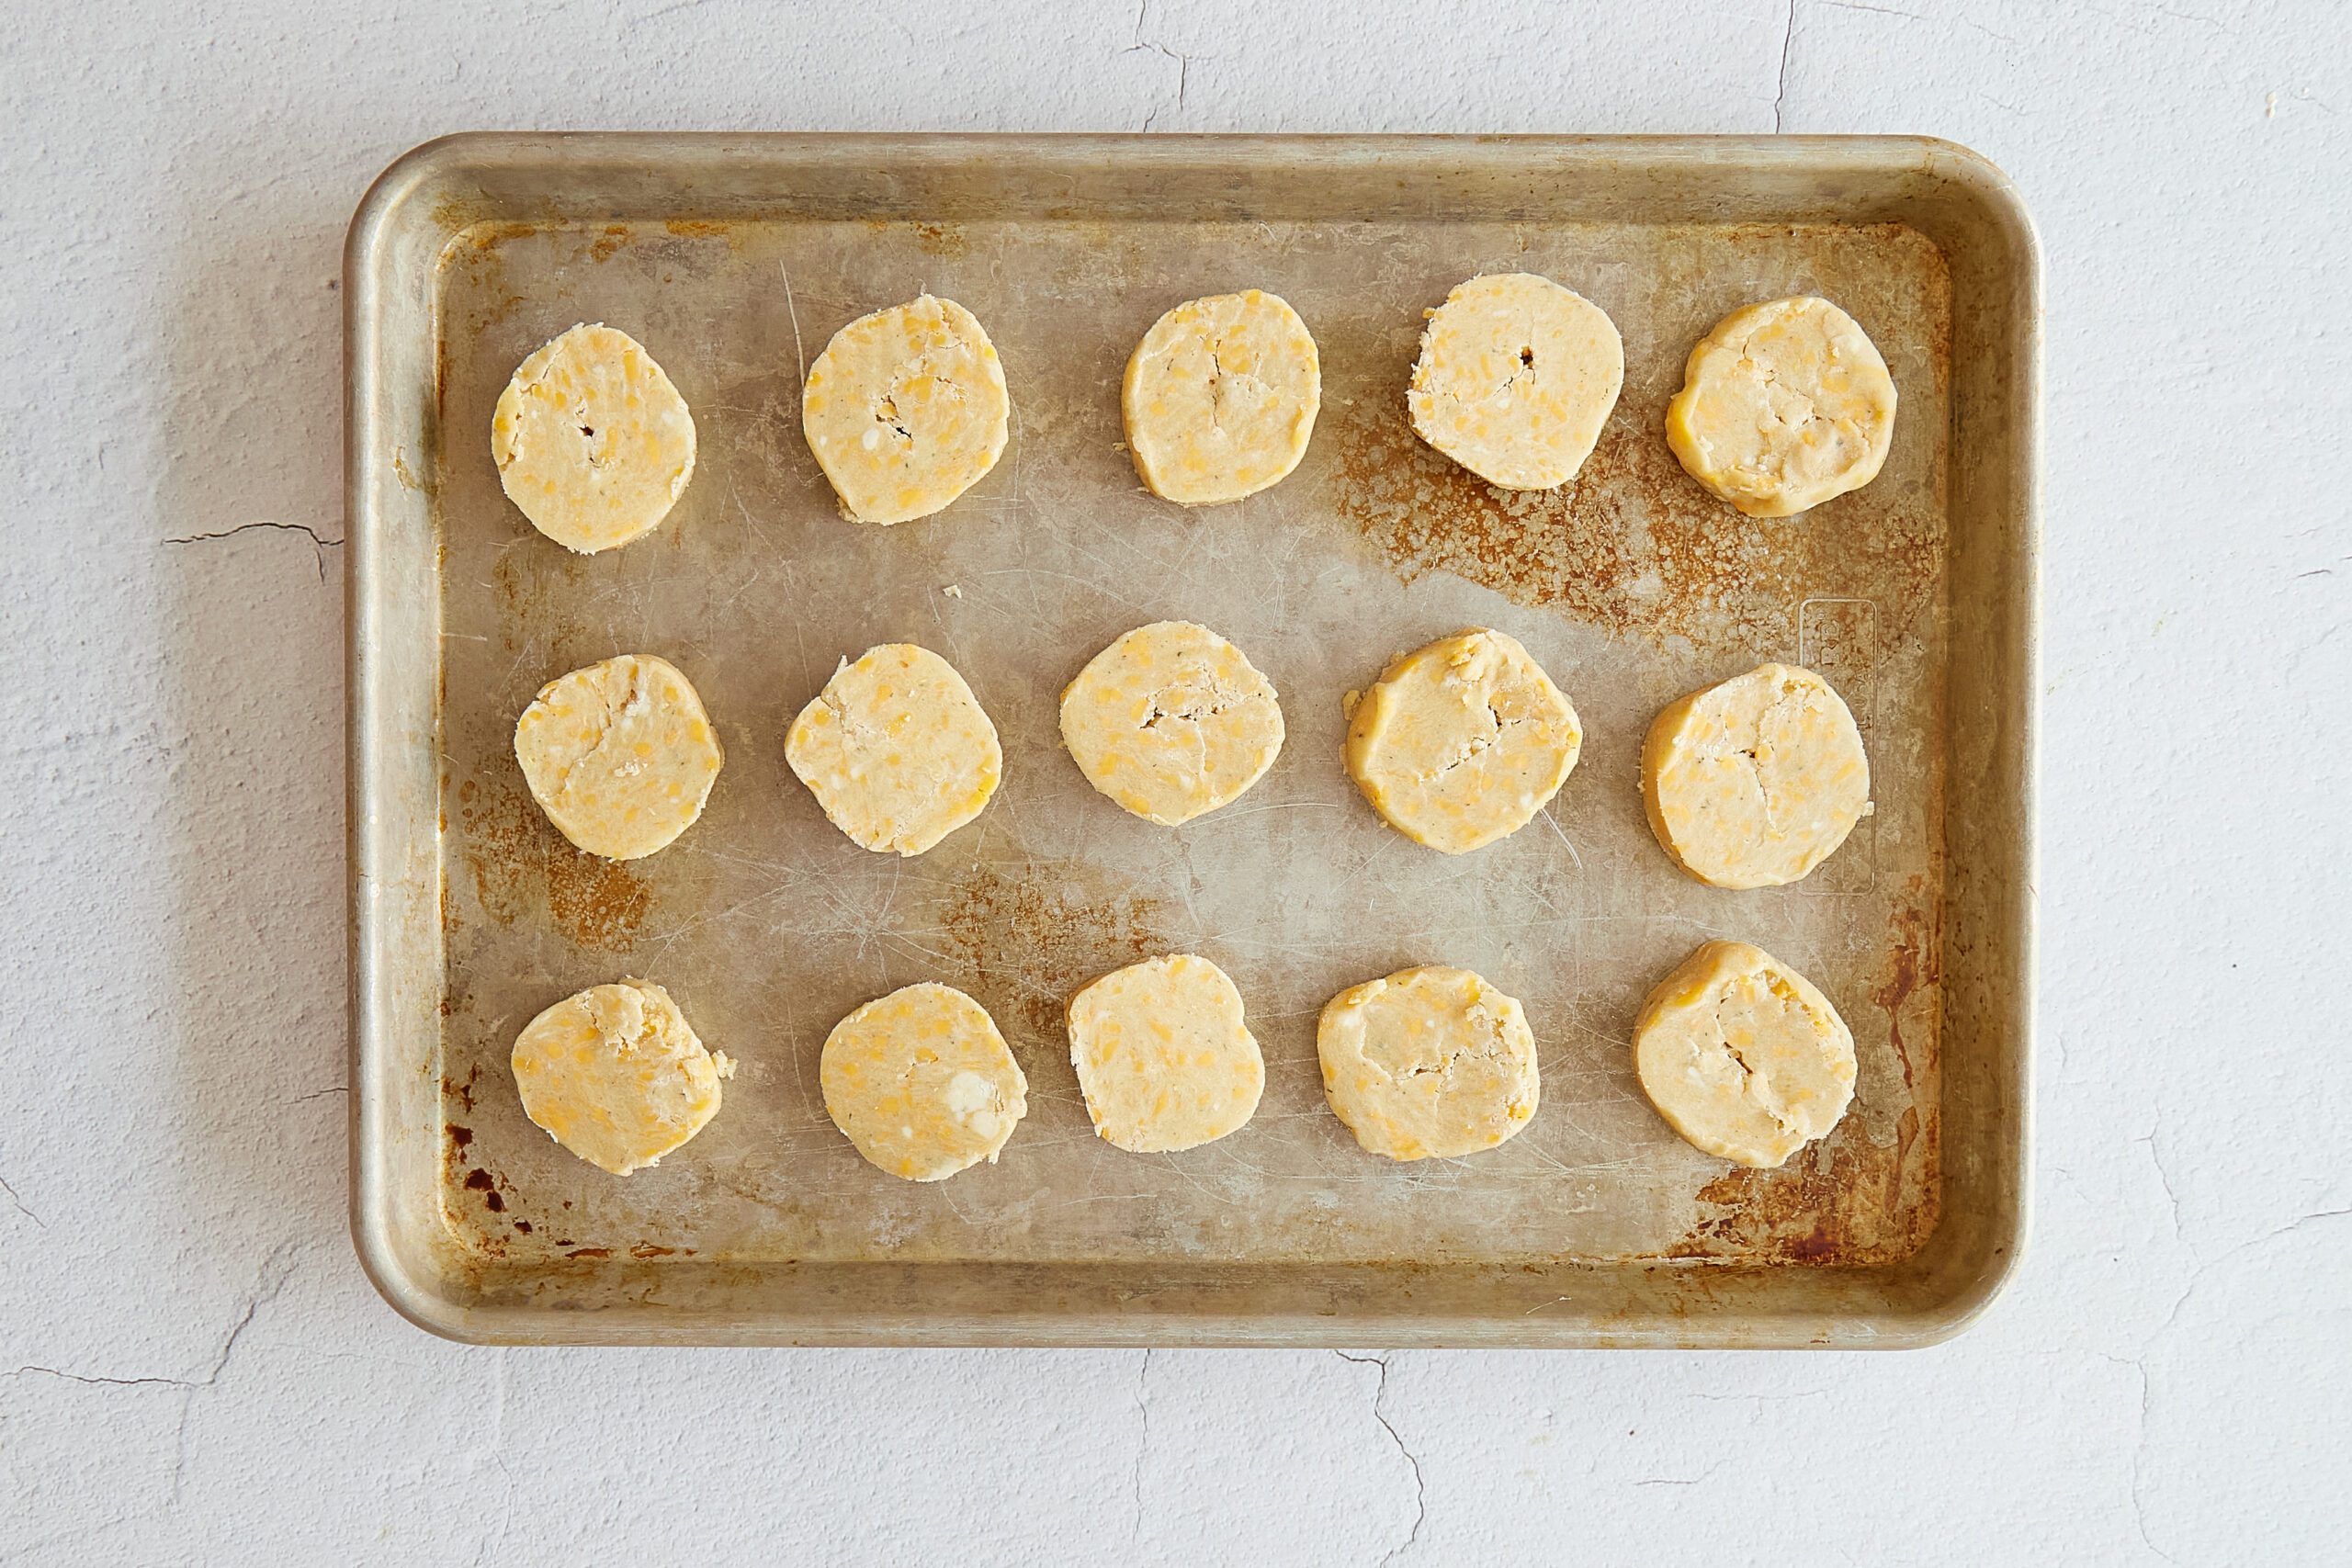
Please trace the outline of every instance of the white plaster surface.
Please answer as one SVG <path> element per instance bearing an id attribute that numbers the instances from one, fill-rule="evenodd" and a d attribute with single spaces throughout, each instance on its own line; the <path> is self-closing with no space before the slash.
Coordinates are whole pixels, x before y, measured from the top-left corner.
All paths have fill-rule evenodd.
<path id="1" fill-rule="evenodd" d="M 182 4 L 133 0 L 0 13 L 0 583 L 10 678 L 0 685 L 0 841 L 7 957 L 0 1129 L 0 1560 L 15 1562 L 2344 1562 L 2352 1538 L 2352 1181 L 2344 993 L 2352 852 L 2352 542 L 2345 456 L 2352 418 L 2352 13 L 2333 5 L 1762 1 L 1626 6 L 1151 0 L 1150 5 L 750 4 Z M 343 225 L 369 176 L 405 147 L 447 130 L 489 127 L 1931 131 L 1983 150 L 2023 184 L 2048 253 L 2044 946 L 2035 1238 L 2010 1293 L 1956 1343 L 1908 1355 L 496 1351 L 443 1345 L 400 1322 L 361 1279 L 345 1236 L 338 274 Z"/>

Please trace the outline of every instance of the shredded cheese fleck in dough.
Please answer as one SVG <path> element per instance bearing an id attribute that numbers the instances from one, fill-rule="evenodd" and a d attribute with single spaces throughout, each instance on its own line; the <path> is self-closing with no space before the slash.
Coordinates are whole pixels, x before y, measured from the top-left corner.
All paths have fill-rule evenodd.
<path id="1" fill-rule="evenodd" d="M 684 400 L 659 365 L 628 335 L 601 324 L 581 325 L 561 334 L 525 359 L 495 406 L 492 434 L 492 453 L 505 493 L 538 531 L 574 552 L 595 553 L 623 546 L 659 526 L 685 489 L 695 464 L 695 429 Z"/>
<path id="2" fill-rule="evenodd" d="M 514 1043 L 510 1062 L 526 1114 L 567 1150 L 599 1168 L 622 1177 L 654 1163 L 695 1136 L 721 1108 L 720 1081 L 735 1071 L 728 1056 L 707 1050 L 664 988 L 641 980 L 628 979 L 587 988 L 548 1008 L 526 1026 Z"/>
<path id="3" fill-rule="evenodd" d="M 1008 440 L 1010 405 L 999 354 L 979 323 L 961 304 L 925 294 L 908 303 L 877 311 L 842 327 L 808 368 L 803 393 L 804 434 L 849 518 L 888 525 L 927 516 L 944 508 L 993 468 Z"/>
<path id="4" fill-rule="evenodd" d="M 1700 1150 L 1749 1168 L 1776 1168 L 1804 1145 L 1831 1132 L 1852 1098 L 1857 1062 L 1851 1034 L 1827 998 L 1804 977 L 1749 943 L 1716 941 L 1702 945 L 1650 992 L 1635 1025 L 1633 1060 L 1645 1095 L 1676 1133 Z"/>
<path id="5" fill-rule="evenodd" d="M 984 1159 L 993 1162 L 1025 1112 L 1026 1078 L 988 1012 L 964 992 L 928 981 L 904 987 L 854 1010 L 831 1031 L 820 1054 L 820 1088 L 828 1113 L 862 1156 L 883 1171 L 920 1183 L 944 1179 Z"/>
<path id="6" fill-rule="evenodd" d="M 1274 688 L 1234 645 L 1204 627 L 1189 622 L 1161 622 L 1130 630 L 1093 658 L 1062 694 L 1060 726 L 1067 748 L 1093 787 L 1136 815 L 1172 826 L 1227 804 L 1247 791 L 1272 765 L 1285 735 Z"/>
<path id="7" fill-rule="evenodd" d="M 1844 702 L 1821 676 L 1803 668 L 1768 663 L 1732 680 L 1690 694 L 1662 710 L 1651 726 L 1643 750 L 1642 780 L 1646 816 L 1661 846 L 1689 875 L 1717 887 L 1749 889 L 1797 882 L 1837 849 L 1871 807 L 1869 769 L 1859 729 Z"/>
<path id="8" fill-rule="evenodd" d="M 1147 333 L 1127 362 L 1122 400 L 1127 446 L 1137 473 L 1155 494 L 1184 505 L 1205 505 L 1234 501 L 1271 487 L 1294 470 L 1306 450 L 1320 402 L 1319 360 L 1315 342 L 1296 312 L 1282 298 L 1252 289 L 1192 300 L 1168 310 Z"/>
<path id="9" fill-rule="evenodd" d="M 1367 693 L 1348 694 L 1347 764 L 1363 795 L 1386 821 L 1416 841 L 1452 854 L 1478 849 L 1525 826 L 1559 789 L 1577 762 L 1582 737 L 1574 707 L 1518 641 L 1498 630 L 1472 629 L 1397 658 Z"/>
<path id="10" fill-rule="evenodd" d="M 1325 1091 L 1332 1109 L 1367 1151 L 1401 1161 L 1463 1156 L 1496 1146 L 1522 1129 L 1536 1112 L 1541 1090 L 1534 1042 L 1521 1004 L 1471 971 L 1438 965 L 1408 969 L 1340 992 L 1323 1010 L 1317 1035 Z"/>
<path id="11" fill-rule="evenodd" d="M 1001 781 L 1002 755 L 997 731 L 961 675 L 937 654 L 913 644 L 888 644 L 844 662 L 786 732 L 786 761 L 836 826 L 865 849 L 910 856 L 923 852 L 981 813 Z"/>
<path id="12" fill-rule="evenodd" d="M 1748 306 L 1727 316 L 1693 348 L 1687 362 L 1683 387 L 1669 402 L 1667 423 L 1668 444 L 1693 479 L 1745 514 L 1766 519 L 1792 515 L 1871 481 L 1890 450 L 1897 398 L 1888 367 L 1871 341 L 1851 316 L 1824 299 L 1801 296 Z"/>
<path id="13" fill-rule="evenodd" d="M 526 783 L 548 819 L 575 847 L 613 860 L 632 860 L 651 854 L 671 843 L 699 818 L 723 762 L 723 750 L 697 694 L 683 673 L 665 660 L 647 655 L 625 655 L 570 672 L 545 686 L 517 721 L 514 749 Z"/>
<path id="14" fill-rule="evenodd" d="M 1184 1150 L 1224 1137 L 1247 1122 L 1258 1105 L 1265 1083 L 1260 1046 L 1246 1026 L 1242 1000 L 1231 979 L 1216 964 L 1193 954 L 1149 959 L 1102 976 L 1071 998 L 1066 1013 L 1072 1061 L 1097 1134 L 1120 1148 L 1140 1153 Z"/>
<path id="15" fill-rule="evenodd" d="M 1415 431 L 1432 447 L 1497 486 L 1514 489 L 1551 489 L 1573 478 L 1589 456 L 1623 388 L 1623 340 L 1606 313 L 1588 299 L 1548 279 L 1529 273 L 1475 276 L 1453 288 L 1443 304 L 1430 312 L 1408 392 L 1408 407 Z"/>

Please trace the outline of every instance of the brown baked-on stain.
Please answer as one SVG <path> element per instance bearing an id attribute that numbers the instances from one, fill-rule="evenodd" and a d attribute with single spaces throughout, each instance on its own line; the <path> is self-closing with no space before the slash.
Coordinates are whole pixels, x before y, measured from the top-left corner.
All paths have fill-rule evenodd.
<path id="1" fill-rule="evenodd" d="M 467 335 L 477 335 L 502 322 L 526 302 L 524 294 L 507 287 L 504 258 L 501 252 L 506 243 L 537 233 L 538 224 L 501 220 L 474 222 L 455 234 L 439 259 L 439 270 L 445 275 L 462 271 L 472 304 L 464 320 Z"/>
<path id="2" fill-rule="evenodd" d="M 664 229 L 671 235 L 683 238 L 701 238 L 733 237 L 734 226 L 726 222 L 675 218 L 664 220 Z"/>
<path id="3" fill-rule="evenodd" d="M 570 1250 L 564 1255 L 568 1258 L 594 1259 L 599 1258 L 608 1258 L 612 1257 L 612 1249 L 604 1247 L 582 1247 Z"/>
<path id="4" fill-rule="evenodd" d="M 469 1145 L 474 1135 L 471 1129 L 453 1122 L 446 1125 L 446 1133 L 452 1145 L 458 1149 L 463 1149 Z"/>
<path id="5" fill-rule="evenodd" d="M 1102 974 L 1170 949 L 1162 900 L 1114 883 L 1104 873 L 1086 862 L 1034 860 L 974 866 L 956 880 L 940 906 L 938 922 L 958 976 L 1001 1023 L 1008 1007 L 1036 1033 L 1054 1040 L 1062 1036 L 1067 997 Z"/>
<path id="6" fill-rule="evenodd" d="M 543 907 L 560 933 L 576 945 L 618 952 L 632 948 L 654 900 L 651 886 L 621 863 L 580 852 L 555 831 L 524 791 L 499 779 L 465 779 L 457 790 L 465 858 L 481 909 L 503 926 Z"/>
<path id="7" fill-rule="evenodd" d="M 1794 648 L 1798 606 L 1807 598 L 1851 596 L 1877 601 L 1890 626 L 1902 626 L 1933 600 L 1943 568 L 1944 526 L 1932 503 L 1893 490 L 1854 491 L 1792 519 L 1748 519 L 1702 491 L 1683 470 L 1663 437 L 1664 402 L 1623 399 L 1577 477 L 1555 491 L 1512 491 L 1489 484 L 1430 448 L 1412 432 L 1401 391 L 1363 400 L 1336 423 L 1336 509 L 1406 582 L 1442 570 L 1498 592 L 1522 606 L 1553 608 L 1620 635 L 1749 653 Z"/>
<path id="8" fill-rule="evenodd" d="M 1934 988 L 1939 980 L 1939 954 L 1931 935 L 1931 911 L 1914 904 L 1897 905 L 1891 918 L 1895 942 L 1888 958 L 1886 977 L 1871 993 L 1872 999 L 1887 1016 L 1891 1045 L 1902 1071 L 1906 1089 L 1915 1084 L 1915 1064 L 1902 1031 L 1904 1004 L 1915 994 Z M 1933 1042 L 1925 1042 L 1931 1051 Z"/>
<path id="9" fill-rule="evenodd" d="M 1896 1262 L 1916 1253 L 1934 1230 L 1940 1209 L 1937 1133 L 1914 1105 L 1898 1117 L 1892 1145 L 1874 1145 L 1850 1122 L 1826 1140 L 1814 1143 L 1776 1170 L 1735 1168 L 1699 1189 L 1698 1200 L 1723 1212 L 1698 1224 L 1665 1254 L 1670 1258 L 1785 1264 L 1854 1266 Z M 1906 1190 L 1917 1195 L 1906 1205 Z"/>
<path id="10" fill-rule="evenodd" d="M 639 1243 L 628 1248 L 631 1258 L 641 1259 L 673 1256 L 679 1249 L 646 1243 Z"/>
<path id="11" fill-rule="evenodd" d="M 600 236 L 590 245 L 588 254 L 592 261 L 600 264 L 605 261 L 629 242 L 630 231 L 628 225 L 616 223 L 606 226 Z"/>

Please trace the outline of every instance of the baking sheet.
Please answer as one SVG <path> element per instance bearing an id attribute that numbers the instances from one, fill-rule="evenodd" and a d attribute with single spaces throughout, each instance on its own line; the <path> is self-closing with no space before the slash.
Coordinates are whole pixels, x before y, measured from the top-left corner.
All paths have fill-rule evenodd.
<path id="1" fill-rule="evenodd" d="M 697 216 L 690 199 L 670 219 L 451 214 L 434 275 L 434 440 L 419 457 L 438 521 L 441 949 L 436 1203 L 456 1251 L 526 1298 L 603 1261 L 792 1269 L 885 1261 L 906 1268 L 1315 1268 L 1882 1270 L 1917 1254 L 1939 1220 L 1953 285 L 1946 252 L 1905 223 L 1302 217 L 1216 218 Z M 1636 790 L 1641 734 L 1670 698 L 1770 659 L 1821 669 L 1853 706 L 1872 758 L 1875 812 L 1826 866 L 1794 888 L 1728 893 L 1681 877 L 1649 837 Z M 1521 639 L 1575 701 L 1589 733 L 1577 772 L 1536 823 L 1477 854 L 1447 858 L 1396 835 L 1360 799 L 1341 766 L 1342 700 L 1396 652 L 1467 626 L 1497 626 Z M 1787 293 L 1824 293 L 1857 316 L 1884 354 L 1903 398 L 1893 451 L 1878 481 L 1793 521 L 1741 518 L 1682 476 L 1659 431 L 1686 351 L 1727 310 Z M 1740 1171 L 1682 1145 L 1645 1105 L 1630 1068 L 1629 1031 L 1643 994 L 1702 940 L 1755 941 L 1821 985 L 1856 1034 L 1856 1102 L 1835 1134 L 1775 1172 Z M 999 344 L 1013 404 L 1012 439 L 996 471 L 940 517 L 884 530 L 842 520 L 798 430 L 801 367 L 850 318 L 929 289 L 970 307 Z M 1401 401 L 1424 310 L 1465 276 L 1501 269 L 1544 273 L 1606 308 L 1626 341 L 1626 389 L 1587 469 L 1559 493 L 1495 491 L 1414 440 Z M 1472 966 L 1525 1002 L 1543 1061 L 1543 1107 L 1526 1132 L 1478 1156 L 1398 1166 L 1362 1152 L 1323 1103 L 1313 1043 L 1316 1010 L 1343 986 L 1420 962 Z M 690 400 L 700 434 L 695 479 L 662 529 L 618 553 L 577 558 L 537 536 L 501 495 L 485 434 L 514 365 L 580 321 L 618 325 L 645 344 Z M 1245 286 L 1282 293 L 1310 324 L 1324 357 L 1324 412 L 1299 471 L 1245 502 L 1190 513 L 1144 493 L 1121 449 L 1117 379 L 1134 341 L 1170 304 Z M 1058 743 L 1060 686 L 1120 631 L 1163 617 L 1199 620 L 1238 642 L 1281 691 L 1289 739 L 1270 775 L 1235 805 L 1174 829 L 1132 818 L 1090 789 Z M 843 657 L 893 639 L 932 647 L 965 673 L 1003 737 L 1006 783 L 980 819 L 908 862 L 861 852 L 831 827 L 783 763 L 783 729 Z M 547 679 L 618 652 L 660 653 L 696 682 L 729 753 L 704 819 L 661 855 L 618 866 L 571 851 L 532 806 L 510 751 L 513 719 Z M 1137 1156 L 1092 1136 L 1058 1021 L 1067 994 L 1108 967 L 1168 950 L 1205 953 L 1235 976 L 1269 1063 L 1265 1100 L 1248 1127 L 1201 1150 Z M 865 1165 L 824 1116 L 815 1069 L 825 1032 L 858 1002 L 920 978 L 956 984 L 990 1009 L 1030 1078 L 1030 1111 L 1000 1159 L 939 1185 L 905 1184 Z M 504 1064 L 515 1031 L 561 995 L 625 974 L 663 983 L 708 1042 L 741 1063 L 718 1118 L 660 1167 L 617 1181 L 571 1158 L 524 1119 Z"/>

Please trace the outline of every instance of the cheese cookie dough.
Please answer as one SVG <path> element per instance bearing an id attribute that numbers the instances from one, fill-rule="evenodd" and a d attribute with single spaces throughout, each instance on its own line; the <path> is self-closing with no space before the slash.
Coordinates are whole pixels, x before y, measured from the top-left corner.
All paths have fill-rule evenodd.
<path id="1" fill-rule="evenodd" d="M 1800 880 L 1838 847 L 1871 807 L 1869 766 L 1854 719 L 1841 698 L 1820 676 L 1806 669 L 1774 663 L 1680 698 L 1658 714 L 1648 731 L 1642 756 L 1643 795 L 1650 824 L 1660 844 L 1687 874 L 1713 886 L 1747 890 Z"/>
<path id="2" fill-rule="evenodd" d="M 1520 1003 L 1470 971 L 1440 965 L 1411 968 L 1346 989 L 1326 1005 L 1319 1019 L 1317 1046 L 1326 1093 L 1332 1109 L 1367 1151 L 1401 1161 L 1463 1156 L 1493 1147 L 1521 1131 L 1538 1109 L 1539 1077 L 1534 1042 Z"/>
<path id="3" fill-rule="evenodd" d="M 1059 726 L 1069 751 L 1093 787 L 1136 815 L 1171 827 L 1230 803 L 1258 781 L 1274 761 L 1284 738 L 1283 722 L 1273 686 L 1233 644 L 1205 627 L 1188 622 L 1160 622 L 1130 630 L 1096 655 L 1063 692 Z"/>
<path id="4" fill-rule="evenodd" d="M 1259 1103 L 1265 1079 L 1260 1046 L 1245 1025 L 1242 999 L 1230 978 L 1216 964 L 1193 954 L 1153 958 L 1103 976 L 1073 996 L 1066 1010 L 1073 1064 L 1097 1134 L 1122 1149 L 1142 1153 L 1184 1150 L 1224 1137 L 1248 1122 Z"/>
<path id="5" fill-rule="evenodd" d="M 538 531 L 574 552 L 595 553 L 623 546 L 659 526 L 683 492 L 694 470 L 696 445 L 695 426 L 684 397 L 642 346 L 617 329 L 583 323 L 558 336 L 524 361 L 495 405 L 492 434 L 492 453 L 505 493 Z"/>
<path id="6" fill-rule="evenodd" d="M 1623 355 L 1621 336 L 1603 310 L 1548 278 L 1527 273 L 1475 276 L 1455 288 L 1429 316 L 1406 399 L 1415 432 L 1433 448 L 1495 485 L 1514 489 L 1551 489 L 1571 479 L 1589 456 L 1623 388 Z"/>
<path id="7" fill-rule="evenodd" d="M 829 1116 L 865 1158 L 882 1170 L 918 1182 L 942 1180 L 983 1159 L 993 1162 L 1025 1111 L 1026 1078 L 989 1014 L 973 998 L 949 986 L 925 982 L 901 988 L 856 1009 L 831 1031 L 820 1055 L 820 1088 Z"/>
<path id="8" fill-rule="evenodd" d="M 808 368 L 803 396 L 804 436 L 851 519 L 888 525 L 930 515 L 944 509 L 992 468 L 1007 443 L 1010 404 L 998 353 L 978 321 L 960 304 L 925 294 L 906 304 L 877 311 L 842 327 Z"/>
<path id="9" fill-rule="evenodd" d="M 1346 747 L 1348 768 L 1366 798 L 1389 824 L 1416 841 L 1451 854 L 1476 850 L 1525 826 L 1560 787 L 1577 759 L 1582 736 L 1575 709 L 1519 642 L 1498 630 L 1472 629 L 1396 659 L 1370 691 L 1353 697 Z"/>
<path id="10" fill-rule="evenodd" d="M 1897 391 L 1880 352 L 1854 319 L 1826 299 L 1804 296 L 1750 305 L 1725 317 L 1689 355 L 1683 387 L 1669 402 L 1666 431 L 1670 446 L 1693 479 L 1745 514 L 1766 519 L 1792 515 L 1871 481 L 1889 453 Z"/>
<path id="11" fill-rule="evenodd" d="M 1315 342 L 1296 312 L 1282 298 L 1252 289 L 1188 301 L 1163 314 L 1140 341 L 1125 368 L 1122 401 L 1127 446 L 1138 475 L 1155 494 L 1184 505 L 1205 505 L 1233 501 L 1268 488 L 1293 472 L 1307 447 L 1320 402 L 1319 360 Z"/>
<path id="12" fill-rule="evenodd" d="M 641 980 L 627 979 L 589 987 L 545 1010 L 520 1032 L 512 1050 L 511 1066 L 526 1115 L 571 1154 L 612 1174 L 624 1176 L 657 1161 L 695 1136 L 721 1108 L 720 1080 L 732 1075 L 735 1066 L 727 1056 L 707 1051 L 664 988 Z"/>
<path id="13" fill-rule="evenodd" d="M 566 674 L 544 687 L 517 721 L 514 750 L 532 794 L 552 824 L 577 848 L 613 860 L 632 860 L 651 854 L 673 841 L 698 818 L 723 762 L 723 752 L 699 696 L 681 671 L 656 656 L 623 655 Z"/>
<path id="14" fill-rule="evenodd" d="M 803 709 L 786 734 L 786 760 L 836 827 L 865 849 L 910 856 L 923 852 L 981 812 L 1001 781 L 1002 755 L 996 729 L 959 673 L 941 657 L 914 644 L 888 644 L 842 664 L 819 695 Z"/>
<path id="15" fill-rule="evenodd" d="M 1804 1145 L 1832 1131 L 1852 1099 L 1857 1063 L 1850 1032 L 1825 995 L 1794 971 L 1747 942 L 1715 941 L 1702 945 L 1649 993 L 1634 1031 L 1634 1066 L 1646 1097 L 1678 1134 L 1703 1152 L 1753 1168 L 1777 1168 Z"/>

